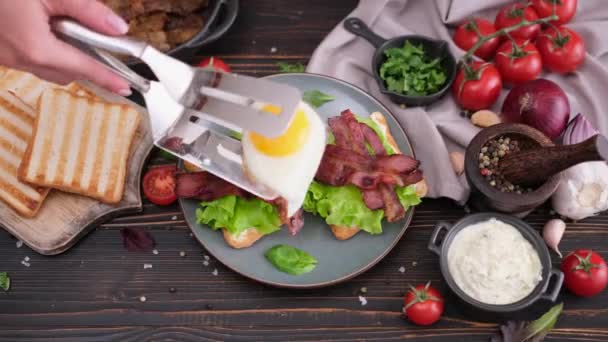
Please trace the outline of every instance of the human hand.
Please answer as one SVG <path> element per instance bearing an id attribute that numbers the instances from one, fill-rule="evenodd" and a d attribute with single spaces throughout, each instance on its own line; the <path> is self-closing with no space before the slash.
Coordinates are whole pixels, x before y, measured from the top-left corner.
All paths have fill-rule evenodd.
<path id="1" fill-rule="evenodd" d="M 110 35 L 124 35 L 128 30 L 128 25 L 122 19 L 103 4 L 96 0 L 0 0 L 0 64 L 9 67 L 28 71 L 49 81 L 64 85 L 74 80 L 88 80 L 121 95 L 128 96 L 131 92 L 127 82 L 109 70 L 100 63 L 76 48 L 58 39 L 51 30 L 50 19 L 55 16 L 67 16 L 96 31 Z"/>

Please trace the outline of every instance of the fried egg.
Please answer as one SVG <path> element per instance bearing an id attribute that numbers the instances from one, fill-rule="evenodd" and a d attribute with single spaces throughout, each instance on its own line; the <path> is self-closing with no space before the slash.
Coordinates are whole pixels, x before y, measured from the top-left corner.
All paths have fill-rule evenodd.
<path id="1" fill-rule="evenodd" d="M 243 158 L 245 173 L 255 181 L 271 189 L 288 202 L 288 215 L 292 216 L 303 204 L 307 190 L 313 180 L 322 158 L 326 143 L 326 129 L 325 125 L 319 116 L 308 104 L 300 102 L 290 125 L 282 135 L 274 138 L 269 138 L 253 132 L 244 132 L 242 139 Z"/>

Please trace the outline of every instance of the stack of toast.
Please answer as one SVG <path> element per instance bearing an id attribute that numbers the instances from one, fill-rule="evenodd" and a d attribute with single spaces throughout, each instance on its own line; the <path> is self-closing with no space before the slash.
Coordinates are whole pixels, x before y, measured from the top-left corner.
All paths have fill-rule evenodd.
<path id="1" fill-rule="evenodd" d="M 140 114 L 134 107 L 124 104 L 111 103 L 97 97 L 90 91 L 76 83 L 63 86 L 44 81 L 31 74 L 13 69 L 0 68 L 0 199 L 15 210 L 21 216 L 29 218 L 35 217 L 49 192 L 53 189 L 90 197 L 105 203 L 114 204 L 121 201 L 124 191 L 130 149 L 141 119 Z"/>

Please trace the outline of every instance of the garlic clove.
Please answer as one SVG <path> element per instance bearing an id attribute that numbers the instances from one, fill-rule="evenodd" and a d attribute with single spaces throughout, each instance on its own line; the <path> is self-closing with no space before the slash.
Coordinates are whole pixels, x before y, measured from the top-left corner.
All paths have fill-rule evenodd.
<path id="1" fill-rule="evenodd" d="M 484 128 L 492 126 L 500 123 L 501 121 L 497 114 L 489 110 L 480 110 L 471 115 L 471 122 L 476 126 Z"/>
<path id="2" fill-rule="evenodd" d="M 543 238 L 547 245 L 552 249 L 562 258 L 562 254 L 559 250 L 558 245 L 562 238 L 566 228 L 566 225 L 564 221 L 560 219 L 552 219 L 546 223 L 543 229 Z"/>

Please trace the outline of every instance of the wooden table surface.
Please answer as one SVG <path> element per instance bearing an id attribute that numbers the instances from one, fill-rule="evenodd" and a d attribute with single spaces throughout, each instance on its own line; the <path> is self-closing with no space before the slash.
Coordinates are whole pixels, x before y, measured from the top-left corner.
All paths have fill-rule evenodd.
<path id="1" fill-rule="evenodd" d="M 433 226 L 439 220 L 455 221 L 464 215 L 464 210 L 446 200 L 426 200 L 417 210 L 412 224 L 399 244 L 382 262 L 364 274 L 345 283 L 328 288 L 306 291 L 276 289 L 258 284 L 230 271 L 213 259 L 208 267 L 203 264 L 204 249 L 193 239 L 177 206 L 161 208 L 147 203 L 142 214 L 117 219 L 96 229 L 68 252 L 55 257 L 42 257 L 26 247 L 16 248 L 16 241 L 4 231 L 0 231 L 0 271 L 10 272 L 13 288 L 7 293 L 0 292 L 0 341 L 39 341 L 54 338 L 60 341 L 96 341 L 100 340 L 133 341 L 163 340 L 192 341 L 210 340 L 217 341 L 288 341 L 406 340 L 425 341 L 485 341 L 497 329 L 495 324 L 477 322 L 467 317 L 448 294 L 439 272 L 438 259 L 425 249 Z M 260 76 L 277 72 L 276 61 L 306 62 L 317 45 L 330 30 L 355 7 L 356 0 L 293 0 L 289 1 L 245 0 L 237 23 L 226 37 L 201 51 L 201 55 L 215 54 L 225 59 L 236 72 Z M 608 290 L 592 299 L 579 299 L 563 291 L 560 300 L 565 302 L 565 310 L 548 341 L 608 341 Z M 401 317 L 402 298 L 408 284 L 424 283 L 430 280 L 448 296 L 445 313 L 440 323 L 427 328 L 415 327 Z M 576 248 L 591 248 L 608 257 L 608 214 L 570 225 L 561 244 L 562 251 L 568 252 Z M 125 227 L 141 227 L 150 231 L 157 241 L 158 254 L 128 252 L 123 248 L 120 229 Z M 531 214 L 526 220 L 539 229 L 549 217 L 548 209 Z M 361 306 L 357 293 L 366 286 L 367 305 Z M 27 255 L 31 267 L 25 267 L 21 262 Z M 152 269 L 143 269 L 145 262 L 153 265 Z"/>

